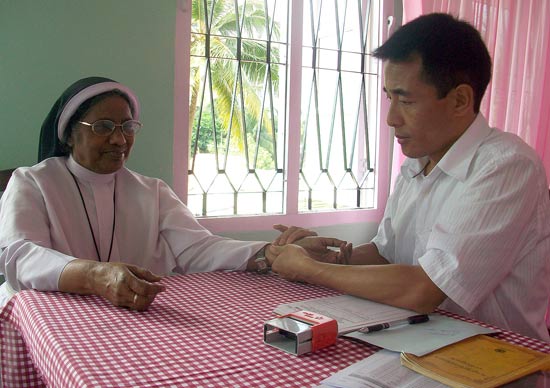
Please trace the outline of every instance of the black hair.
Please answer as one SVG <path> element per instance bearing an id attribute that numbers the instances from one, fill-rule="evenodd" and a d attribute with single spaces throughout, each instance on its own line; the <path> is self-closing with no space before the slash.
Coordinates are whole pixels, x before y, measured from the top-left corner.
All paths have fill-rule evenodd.
<path id="1" fill-rule="evenodd" d="M 102 93 L 90 98 L 82 103 L 68 121 L 67 125 L 62 138 L 61 144 L 67 155 L 70 153 L 71 148 L 68 144 L 68 141 L 73 131 L 74 126 L 88 113 L 90 109 L 105 99 L 112 96 L 119 96 L 125 99 L 130 107 L 133 117 L 135 114 L 133 107 L 127 95 L 118 89 L 113 90 Z"/>
<path id="2" fill-rule="evenodd" d="M 450 90 L 461 84 L 466 84 L 471 86 L 474 92 L 474 113 L 479 112 L 481 101 L 491 77 L 491 58 L 480 34 L 471 24 L 444 13 L 433 13 L 418 17 L 400 28 L 381 46 L 372 53 L 373 57 L 394 62 L 407 62 L 419 57 L 422 64 L 422 79 L 436 88 L 439 98 L 445 97 Z"/>

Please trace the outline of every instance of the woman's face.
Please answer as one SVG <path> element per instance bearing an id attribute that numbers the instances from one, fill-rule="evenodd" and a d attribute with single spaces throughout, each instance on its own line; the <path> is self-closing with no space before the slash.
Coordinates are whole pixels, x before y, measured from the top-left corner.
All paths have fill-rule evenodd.
<path id="1" fill-rule="evenodd" d="M 85 168 L 100 174 L 107 174 L 115 172 L 121 168 L 128 157 L 134 142 L 134 136 L 125 136 L 119 126 L 110 136 L 100 136 L 94 133 L 91 127 L 76 122 L 68 142 L 72 149 L 71 153 L 75 161 Z M 130 107 L 128 103 L 123 97 L 114 95 L 106 97 L 90 108 L 90 110 L 78 120 L 92 124 L 99 120 L 105 119 L 113 121 L 116 124 L 121 124 L 129 120 L 133 119 Z"/>

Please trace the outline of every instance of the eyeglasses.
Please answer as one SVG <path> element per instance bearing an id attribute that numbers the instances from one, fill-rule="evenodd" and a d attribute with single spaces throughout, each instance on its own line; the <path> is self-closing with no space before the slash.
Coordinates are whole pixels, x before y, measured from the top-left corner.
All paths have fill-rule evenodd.
<path id="1" fill-rule="evenodd" d="M 123 134 L 127 136 L 133 136 L 142 128 L 142 123 L 136 120 L 129 120 L 121 124 L 116 124 L 110 120 L 99 120 L 93 123 L 89 123 L 81 121 L 78 121 L 78 123 L 91 127 L 92 131 L 99 136 L 110 136 L 114 132 L 117 127 L 121 127 Z"/>

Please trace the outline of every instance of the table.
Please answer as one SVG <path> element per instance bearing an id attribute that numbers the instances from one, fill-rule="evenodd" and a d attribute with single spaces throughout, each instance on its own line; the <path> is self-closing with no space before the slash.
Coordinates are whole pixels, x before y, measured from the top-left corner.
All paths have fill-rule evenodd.
<path id="1" fill-rule="evenodd" d="M 115 307 L 100 297 L 28 290 L 17 294 L 0 313 L 0 362 L 4 387 L 303 387 L 312 387 L 328 376 L 376 352 L 379 348 L 340 337 L 335 345 L 315 353 L 297 357 L 263 344 L 263 323 L 273 317 L 272 310 L 280 304 L 304 299 L 336 295 L 335 291 L 312 285 L 288 282 L 276 276 L 242 272 L 214 272 L 167 277 L 163 281 L 167 289 L 157 297 L 147 312 L 137 312 Z M 550 354 L 550 344 L 505 331 L 496 337 Z"/>

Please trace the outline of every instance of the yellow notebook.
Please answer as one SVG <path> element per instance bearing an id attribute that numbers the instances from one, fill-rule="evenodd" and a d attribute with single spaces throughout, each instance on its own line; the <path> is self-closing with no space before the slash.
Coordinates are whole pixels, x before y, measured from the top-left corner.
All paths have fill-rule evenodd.
<path id="1" fill-rule="evenodd" d="M 466 387 L 485 388 L 497 387 L 540 370 L 546 370 L 550 368 L 550 355 L 535 351 L 484 335 L 478 335 L 440 349 L 421 357 L 406 353 L 401 353 L 401 362 L 404 366 L 433 379 L 453 387 L 462 388 Z"/>

